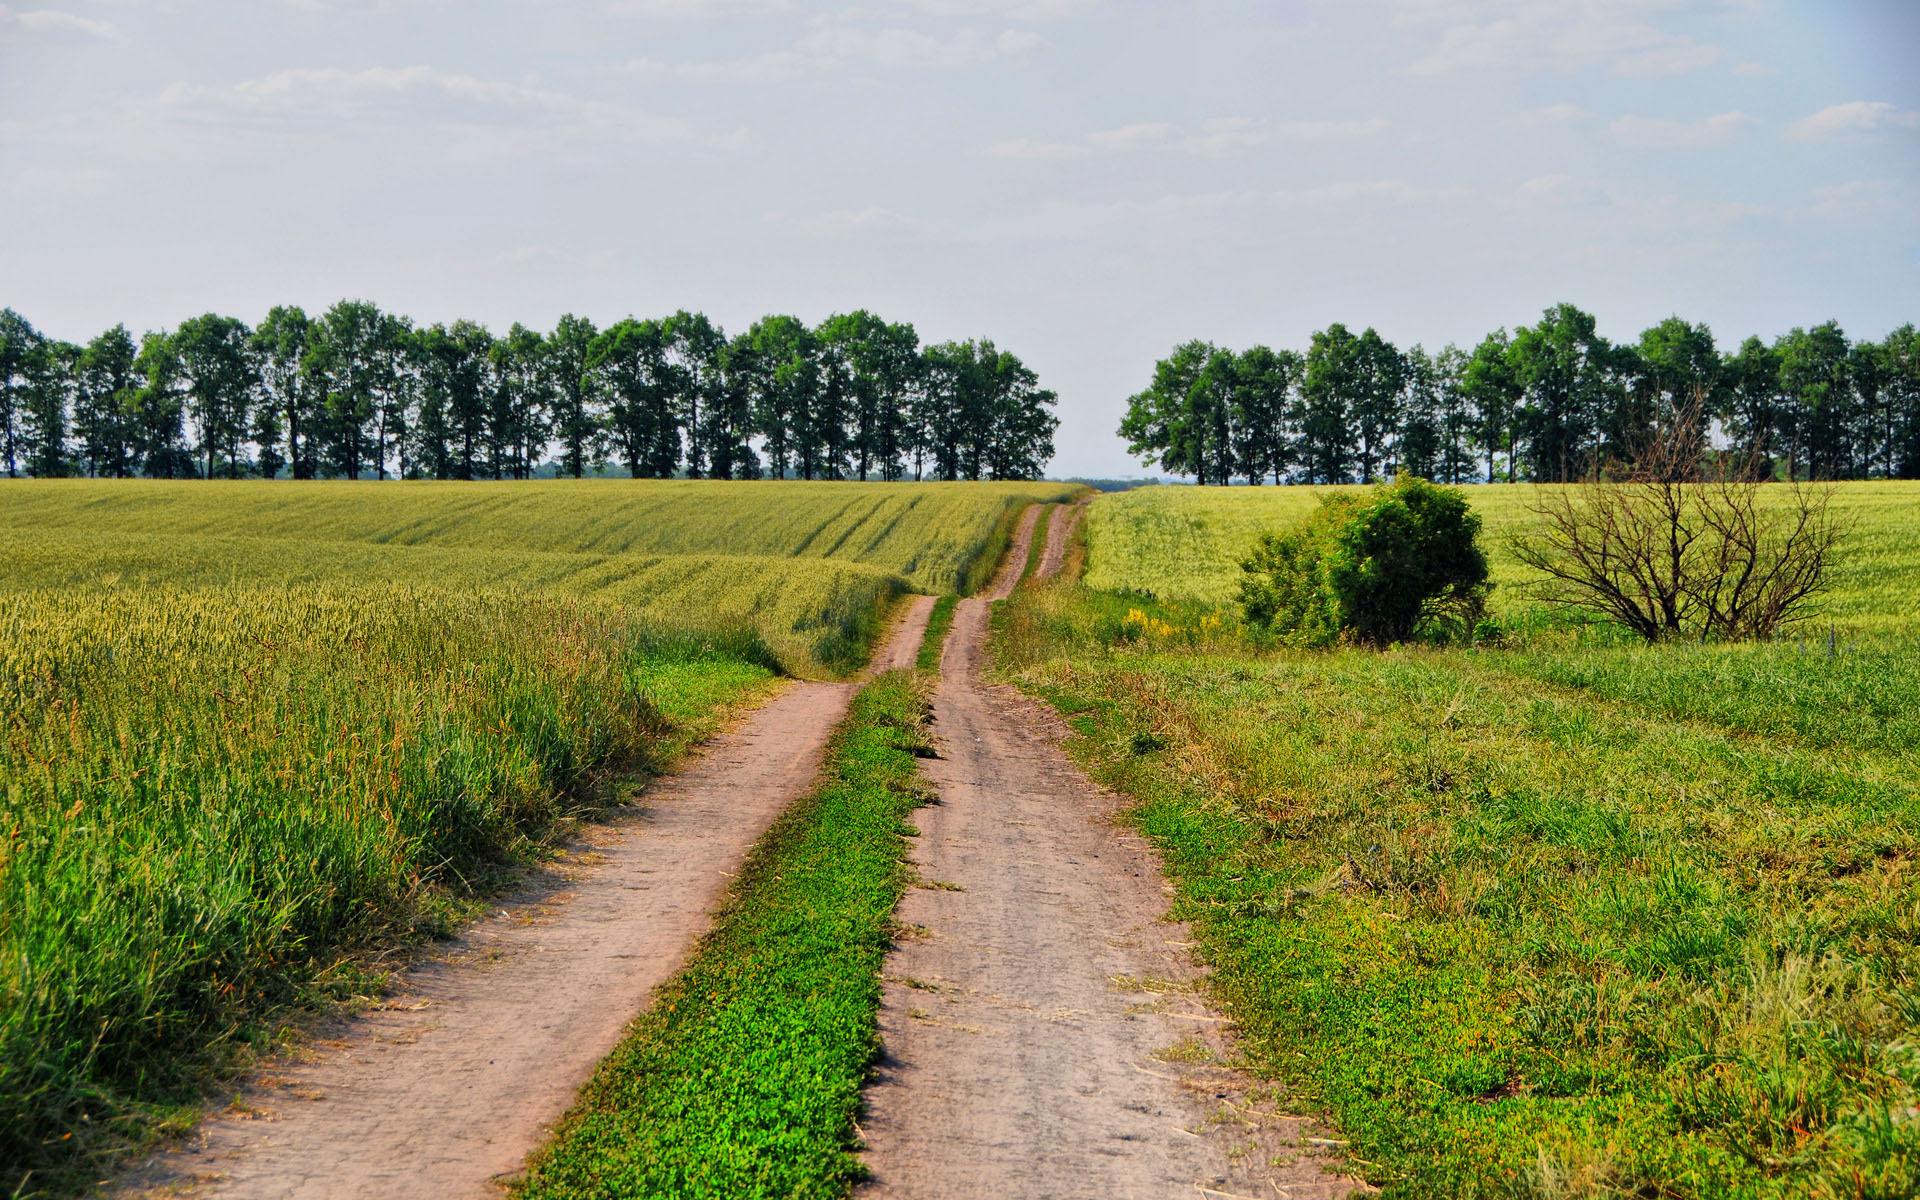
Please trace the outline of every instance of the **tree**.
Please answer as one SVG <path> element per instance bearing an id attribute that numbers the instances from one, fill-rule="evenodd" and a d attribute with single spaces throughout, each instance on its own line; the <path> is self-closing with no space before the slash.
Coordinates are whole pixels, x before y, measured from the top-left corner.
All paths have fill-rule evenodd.
<path id="1" fill-rule="evenodd" d="M 991 342 L 983 342 L 984 354 L 990 361 L 989 371 L 992 389 L 988 426 L 979 436 L 983 446 L 978 465 L 969 478 L 990 478 L 996 480 L 1037 479 L 1054 451 L 1053 434 L 1059 422 L 1048 410 L 1057 402 L 1055 393 L 1038 387 L 1038 376 L 1010 351 L 994 351 Z"/>
<path id="2" fill-rule="evenodd" d="M 1192 399 L 1195 386 L 1217 351 L 1210 343 L 1194 340 L 1178 345 L 1167 358 L 1156 362 L 1150 387 L 1130 398 L 1118 432 L 1128 440 L 1129 453 L 1176 474 L 1203 474 L 1205 466 L 1197 453 L 1200 437 L 1193 423 Z M 944 352 L 938 361 L 944 366 Z"/>
<path id="3" fill-rule="evenodd" d="M 1774 458 L 1789 451 L 1785 400 L 1780 387 L 1781 366 L 1779 354 L 1757 337 L 1749 337 L 1724 366 L 1719 413 L 1739 455 L 1763 478 L 1772 479 L 1776 472 Z"/>
<path id="4" fill-rule="evenodd" d="M 662 321 L 626 319 L 607 328 L 595 341 L 588 367 L 609 402 L 609 432 L 631 474 L 637 478 L 666 478 L 672 476 L 680 458 L 680 433 L 674 403 L 679 390 L 667 359 L 668 330 Z"/>
<path id="5" fill-rule="evenodd" d="M 1470 360 L 1469 354 L 1450 343 L 1432 360 L 1438 388 L 1439 406 L 1437 421 L 1439 446 L 1434 479 L 1450 484 L 1471 482 L 1473 471 L 1472 447 L 1476 442 L 1476 408 L 1467 390 L 1466 374 Z"/>
<path id="6" fill-rule="evenodd" d="M 1672 316 L 1643 332 L 1636 352 L 1622 361 L 1633 370 L 1627 394 L 1631 401 L 1605 428 L 1606 452 L 1618 458 L 1626 458 L 1632 446 L 1642 443 L 1650 431 L 1699 403 L 1709 415 L 1725 408 L 1730 380 L 1710 327 Z"/>
<path id="7" fill-rule="evenodd" d="M 1486 482 L 1495 483 L 1495 455 L 1502 450 L 1506 451 L 1507 483 L 1516 480 L 1517 415 L 1524 390 L 1512 354 L 1512 341 L 1504 328 L 1484 337 L 1464 365 L 1460 387 L 1474 412 L 1474 440 L 1486 454 Z"/>
<path id="8" fill-rule="evenodd" d="M 589 367 L 592 345 L 599 332 L 589 319 L 563 314 L 546 343 L 547 352 L 544 363 L 549 376 L 548 393 L 551 397 L 551 430 L 561 445 L 560 472 L 580 479 L 589 467 L 600 464 L 603 427 L 590 381 Z"/>
<path id="9" fill-rule="evenodd" d="M 82 467 L 88 476 L 123 478 L 133 474 L 136 464 L 130 418 L 135 405 L 139 379 L 134 367 L 138 351 L 124 325 L 117 325 L 94 338 L 79 354 L 75 383 L 74 435 L 78 442 Z"/>
<path id="10" fill-rule="evenodd" d="M 1358 454 L 1352 409 L 1353 397 L 1361 390 L 1358 340 L 1344 325 L 1336 323 L 1313 335 L 1306 358 L 1295 422 L 1299 432 L 1296 453 L 1308 483 L 1342 483 L 1350 481 Z"/>
<path id="11" fill-rule="evenodd" d="M 1788 478 L 1798 478 L 1798 466 L 1804 461 L 1811 479 L 1834 479 L 1843 475 L 1851 452 L 1849 436 L 1854 398 L 1849 370 L 1850 344 L 1837 323 L 1831 321 L 1807 330 L 1796 327 L 1774 344 L 1780 363 L 1780 386 L 1787 403 Z"/>
<path id="12" fill-rule="evenodd" d="M 1417 344 L 1404 356 L 1405 390 L 1400 409 L 1399 431 L 1395 443 L 1395 469 L 1422 478 L 1434 478 L 1439 472 L 1442 436 L 1440 427 L 1443 385 L 1439 365 Z"/>
<path id="13" fill-rule="evenodd" d="M 1609 342 L 1597 334 L 1594 317 L 1567 303 L 1547 309 L 1539 323 L 1516 332 L 1509 353 L 1515 377 L 1525 395 L 1517 416 L 1530 479 L 1561 482 L 1582 476 L 1600 452 L 1599 437 L 1602 417 L 1619 405 L 1622 385 L 1616 366 L 1618 358 Z"/>
<path id="14" fill-rule="evenodd" d="M 390 456 L 397 455 L 396 473 L 405 478 L 409 473 L 407 430 L 418 399 L 420 380 L 417 339 L 411 319 L 400 314 L 380 313 L 368 349 L 368 388 L 372 403 L 374 430 L 372 456 L 378 480 L 387 479 Z"/>
<path id="15" fill-rule="evenodd" d="M 27 384 L 22 412 L 24 463 L 27 472 L 37 478 L 58 478 L 73 474 L 75 467 L 69 451 L 67 417 L 80 348 L 44 337 L 31 348 L 27 356 Z"/>
<path id="16" fill-rule="evenodd" d="M 0 452 L 9 478 L 17 478 L 23 451 L 23 414 L 30 381 L 31 356 L 37 352 L 42 338 L 36 329 L 18 313 L 9 308 L 0 310 Z"/>
<path id="17" fill-rule="evenodd" d="M 328 476 L 356 479 L 371 466 L 374 451 L 367 429 L 375 410 L 373 385 L 376 346 L 380 335 L 381 313 L 371 302 L 341 300 L 311 325 L 302 369 L 321 413 L 319 469 Z"/>
<path id="18" fill-rule="evenodd" d="M 531 476 L 547 443 L 552 395 L 550 376 L 545 367 L 546 345 L 541 335 L 517 322 L 489 350 L 494 383 L 490 405 L 488 439 L 494 475 L 524 480 Z"/>
<path id="19" fill-rule="evenodd" d="M 677 390 L 677 418 L 686 433 L 687 477 L 728 478 L 747 431 L 731 423 L 734 412 L 725 402 L 725 376 L 722 358 L 728 342 L 723 331 L 703 314 L 679 310 L 666 323 L 668 361 Z"/>
<path id="20" fill-rule="evenodd" d="M 149 332 L 144 335 L 134 368 L 145 381 L 136 394 L 129 424 L 140 472 L 151 478 L 182 479 L 195 475 L 193 455 L 186 445 L 184 434 L 186 399 L 181 382 L 179 360 L 171 336 L 165 332 Z"/>
<path id="21" fill-rule="evenodd" d="M 1359 443 L 1358 462 L 1362 481 L 1373 479 L 1392 435 L 1401 426 L 1402 414 L 1400 407 L 1407 383 L 1407 364 L 1395 347 L 1370 327 L 1351 343 L 1347 380 L 1351 390 L 1348 407 Z"/>
<path id="22" fill-rule="evenodd" d="M 1891 472 L 1894 477 L 1905 479 L 1920 478 L 1920 330 L 1910 323 L 1892 332 L 1884 342 L 1888 375 L 1888 404 L 1892 414 L 1892 441 Z"/>
<path id="23" fill-rule="evenodd" d="M 1259 344 L 1235 356 L 1230 409 L 1232 454 L 1250 485 L 1258 485 L 1267 474 L 1278 486 L 1290 464 L 1292 449 L 1287 423 L 1292 393 L 1305 368 L 1301 356 L 1292 351 L 1276 351 Z"/>
<path id="24" fill-rule="evenodd" d="M 1809 613 L 1809 604 L 1826 588 L 1841 529 L 1828 512 L 1829 490 L 1793 483 L 1786 503 L 1761 503 L 1762 484 L 1751 464 L 1728 463 L 1708 451 L 1702 407 L 1693 405 L 1645 437 L 1624 474 L 1609 475 L 1596 468 L 1583 487 L 1547 490 L 1528 505 L 1540 521 L 1535 531 L 1509 539 L 1512 555 L 1544 577 L 1538 593 L 1547 604 L 1593 613 L 1612 620 L 1650 642 L 1681 638 L 1732 640 L 1766 638 Z"/>
<path id="25" fill-rule="evenodd" d="M 248 441 L 253 400 L 259 382 L 250 348 L 251 331 L 240 319 L 208 313 L 182 323 L 167 342 L 175 360 L 169 371 L 185 393 L 187 408 L 198 429 L 199 448 L 204 459 L 204 477 L 240 478 L 248 467 L 241 450 Z"/>
<path id="26" fill-rule="evenodd" d="M 260 379 L 263 401 L 261 408 L 278 414 L 273 423 L 286 439 L 286 464 L 295 480 L 313 479 L 317 474 L 317 461 L 311 442 L 320 409 L 315 400 L 319 390 L 306 366 L 312 323 L 302 309 L 296 306 L 275 306 L 254 333 L 252 347 L 255 370 Z"/>

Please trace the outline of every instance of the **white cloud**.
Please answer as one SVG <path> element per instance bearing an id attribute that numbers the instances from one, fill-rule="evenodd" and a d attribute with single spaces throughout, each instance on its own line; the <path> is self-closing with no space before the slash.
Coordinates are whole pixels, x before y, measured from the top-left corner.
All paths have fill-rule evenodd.
<path id="1" fill-rule="evenodd" d="M 859 209 L 834 210 L 803 218 L 794 218 L 779 212 L 766 214 L 763 220 L 770 224 L 791 227 L 813 236 L 824 238 L 842 238 L 869 232 L 896 232 L 918 228 L 920 223 L 895 211 L 880 206 L 871 206 Z"/>
<path id="2" fill-rule="evenodd" d="M 1679 149 L 1702 148 L 1723 144 L 1756 118 L 1738 111 L 1731 111 L 1692 122 L 1636 116 L 1624 116 L 1612 123 L 1609 129 L 1616 141 L 1625 146 L 1646 149 Z"/>
<path id="3" fill-rule="evenodd" d="M 1605 189 L 1591 178 L 1567 174 L 1552 174 L 1529 179 L 1520 186 L 1521 199 L 1530 204 L 1588 207 L 1607 204 L 1609 198 Z"/>
<path id="4" fill-rule="evenodd" d="M 1100 7 L 1100 0 L 894 0 L 897 4 L 936 17 L 973 16 L 1028 21 L 1045 21 L 1058 20 L 1090 13 Z"/>
<path id="5" fill-rule="evenodd" d="M 1857 219 L 1903 212 L 1912 213 L 1920 210 L 1920 187 L 1910 182 L 1883 180 L 1856 180 L 1837 185 L 1815 188 L 1811 194 L 1810 212 L 1821 217 L 1837 219 Z"/>
<path id="6" fill-rule="evenodd" d="M 669 74 L 689 82 L 760 86 L 776 85 L 833 74 L 862 63 L 888 68 L 958 69 L 1026 58 L 1048 45 L 1036 32 L 1008 29 L 992 37 L 970 28 L 942 34 L 902 28 L 870 28 L 835 19 L 816 23 L 789 48 L 736 59 L 671 63 L 642 59 L 627 63 L 628 70 Z"/>
<path id="7" fill-rule="evenodd" d="M 1090 134 L 1087 140 L 1094 145 L 1110 149 L 1129 149 L 1172 145 L 1181 138 L 1183 130 L 1179 125 L 1168 122 L 1149 122 L 1132 124 Z"/>
<path id="8" fill-rule="evenodd" d="M 982 152 L 990 156 L 1013 159 L 1034 160 L 1061 159 L 1084 157 L 1091 152 L 1086 146 L 1071 143 L 1038 141 L 1022 137 L 1003 140 L 984 147 Z"/>
<path id="9" fill-rule="evenodd" d="M 1920 112 L 1902 110 L 1890 103 L 1882 101 L 1856 101 L 1831 106 L 1791 124 L 1785 133 L 1788 138 L 1796 140 L 1823 140 L 1862 135 L 1895 128 L 1911 129 L 1920 127 Z"/>
<path id="10" fill-rule="evenodd" d="M 1542 70 L 1570 71 L 1603 64 L 1623 74 L 1674 74 L 1711 66 L 1725 57 L 1723 49 L 1659 27 L 1660 15 L 1726 9 L 1741 0 L 1372 0 L 1388 9 L 1392 25 L 1416 31 L 1432 31 L 1432 47 L 1408 67 L 1411 74 L 1432 76 L 1495 72 L 1527 74 Z"/>
<path id="11" fill-rule="evenodd" d="M 1221 154 L 1282 141 L 1297 142 L 1347 140 L 1375 136 L 1389 129 L 1389 123 L 1380 119 L 1354 120 L 1308 120 L 1275 122 L 1242 116 L 1228 116 L 1206 119 L 1195 132 L 1173 122 L 1151 122 L 1132 124 L 1087 135 L 1089 145 L 1110 150 L 1170 150 L 1206 154 Z"/>
<path id="12" fill-rule="evenodd" d="M 653 144 L 688 140 L 693 134 L 686 122 L 542 88 L 529 81 L 500 81 L 415 65 L 396 68 L 295 68 L 222 88 L 178 83 L 166 89 L 148 113 L 163 120 L 272 132 L 330 133 L 345 125 L 358 137 L 373 132 L 429 128 L 456 131 L 471 140 L 490 140 L 503 149 L 523 153 L 612 142 Z"/>
<path id="13" fill-rule="evenodd" d="M 0 37 L 11 27 L 29 32 L 52 33 L 76 33 L 104 40 L 119 40 L 119 32 L 111 22 L 55 10 L 36 10 L 16 12 L 6 5 L 0 5 Z"/>
<path id="14" fill-rule="evenodd" d="M 1623 56 L 1612 67 L 1616 73 L 1635 76 L 1670 75 L 1689 73 L 1715 65 L 1726 57 L 1726 52 L 1718 46 L 1699 43 L 1686 36 L 1665 39 L 1645 50 Z"/>

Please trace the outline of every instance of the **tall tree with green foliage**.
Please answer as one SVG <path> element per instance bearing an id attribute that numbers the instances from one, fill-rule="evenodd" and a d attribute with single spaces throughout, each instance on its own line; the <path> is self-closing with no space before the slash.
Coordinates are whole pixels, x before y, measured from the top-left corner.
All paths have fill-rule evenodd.
<path id="1" fill-rule="evenodd" d="M 1507 482 L 1515 482 L 1517 469 L 1518 412 L 1525 391 L 1512 354 L 1512 340 L 1504 328 L 1488 335 L 1478 344 L 1462 369 L 1461 388 L 1474 412 L 1474 441 L 1485 453 L 1487 483 L 1496 482 L 1496 454 L 1505 450 Z"/>
<path id="2" fill-rule="evenodd" d="M 603 428 L 589 374 L 589 359 L 598 331 L 592 320 L 567 313 L 560 318 L 553 333 L 547 337 L 544 364 L 549 376 L 548 393 L 551 398 L 551 429 L 560 446 L 559 473 L 579 478 L 600 463 Z"/>
<path id="3" fill-rule="evenodd" d="M 664 478 L 672 476 L 680 460 L 681 447 L 677 407 L 679 389 L 668 356 L 669 332 L 664 321 L 627 319 L 608 327 L 595 341 L 589 368 L 608 401 L 608 427 L 614 445 L 631 474 L 637 478 Z"/>
<path id="4" fill-rule="evenodd" d="M 143 382 L 136 394 L 129 424 L 141 473 L 151 478 L 184 479 L 195 476 L 194 456 L 185 439 L 186 394 L 180 376 L 180 361 L 172 338 L 166 331 L 145 333 L 135 367 Z"/>
<path id="5" fill-rule="evenodd" d="M 341 300 L 310 326 L 307 353 L 302 362 L 308 385 L 314 391 L 320 413 L 320 469 L 326 476 L 355 479 L 373 467 L 374 444 L 368 428 L 376 410 L 374 382 L 382 316 L 377 306 L 368 301 Z"/>
<path id="6" fill-rule="evenodd" d="M 74 436 L 78 445 L 81 468 L 90 477 L 124 478 L 134 473 L 137 465 L 129 422 L 140 382 L 134 366 L 138 351 L 125 325 L 117 325 L 94 338 L 79 354 L 74 385 Z"/>
<path id="7" fill-rule="evenodd" d="M 245 451 L 251 431 L 252 408 L 259 381 L 249 347 L 252 332 L 240 319 L 209 313 L 184 321 L 169 338 L 169 347 L 176 360 L 171 373 L 185 394 L 188 413 L 196 425 L 205 478 L 241 478 L 250 466 Z"/>
<path id="8" fill-rule="evenodd" d="M 1275 351 L 1265 345 L 1256 345 L 1232 357 L 1233 370 L 1230 397 L 1231 452 L 1239 471 L 1251 486 L 1260 484 L 1267 475 L 1278 486 L 1289 467 L 1292 449 L 1289 427 L 1291 396 L 1305 369 L 1301 356 L 1291 350 Z"/>
<path id="9" fill-rule="evenodd" d="M 31 360 L 43 339 L 27 319 L 10 308 L 0 309 L 0 455 L 9 478 L 17 478 L 23 454 L 24 415 L 31 374 Z"/>
<path id="10" fill-rule="evenodd" d="M 1295 420 L 1299 433 L 1295 453 L 1308 483 L 1342 483 L 1350 481 L 1359 453 L 1353 415 L 1354 399 L 1360 394 L 1362 374 L 1360 339 L 1338 322 L 1313 335 L 1306 356 Z"/>
<path id="11" fill-rule="evenodd" d="M 1212 344 L 1193 339 L 1176 347 L 1168 357 L 1156 362 L 1151 382 L 1145 390 L 1130 398 L 1118 432 L 1128 440 L 1128 452 L 1148 463 L 1179 474 L 1197 473 L 1202 465 L 1196 452 L 1198 440 L 1192 421 L 1191 394 L 1216 352 Z"/>
<path id="12" fill-rule="evenodd" d="M 1788 402 L 1791 415 L 1787 451 L 1789 478 L 1798 478 L 1802 463 L 1811 479 L 1832 479 L 1844 476 L 1851 454 L 1851 427 L 1855 402 L 1850 371 L 1851 346 L 1837 323 L 1830 321 L 1807 330 L 1796 327 L 1775 344 L 1780 363 L 1780 388 Z"/>
<path id="13" fill-rule="evenodd" d="M 305 365 L 313 323 L 299 306 L 275 306 L 253 333 L 252 354 L 262 390 L 262 409 L 274 411 L 276 432 L 285 437 L 285 464 L 295 480 L 315 479 L 318 469 L 313 440 L 320 411 L 317 384 Z"/>
<path id="14" fill-rule="evenodd" d="M 1517 418 L 1529 476 L 1534 481 L 1563 482 L 1580 478 L 1596 463 L 1601 451 L 1600 438 L 1603 417 L 1619 407 L 1624 384 L 1614 346 L 1597 332 L 1595 317 L 1568 303 L 1548 308 L 1538 324 L 1518 330 L 1509 353 L 1524 396 Z"/>

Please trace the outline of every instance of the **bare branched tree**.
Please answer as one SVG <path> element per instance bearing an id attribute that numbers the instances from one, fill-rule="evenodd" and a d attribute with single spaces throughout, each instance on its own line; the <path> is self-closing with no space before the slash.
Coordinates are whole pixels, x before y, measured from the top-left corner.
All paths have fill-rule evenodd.
<path id="1" fill-rule="evenodd" d="M 1702 397 L 1697 398 L 1642 441 L 1631 464 L 1611 464 L 1582 483 L 1543 490 L 1527 507 L 1541 520 L 1536 530 L 1509 538 L 1511 553 L 1547 578 L 1538 593 L 1549 605 L 1590 612 L 1618 621 L 1650 642 L 1685 637 L 1738 641 L 1770 637 L 1783 626 L 1811 615 L 1813 603 L 1825 587 L 1843 529 L 1830 511 L 1831 485 L 1762 482 L 1763 459 L 1753 453 L 1725 457 L 1708 449 Z"/>

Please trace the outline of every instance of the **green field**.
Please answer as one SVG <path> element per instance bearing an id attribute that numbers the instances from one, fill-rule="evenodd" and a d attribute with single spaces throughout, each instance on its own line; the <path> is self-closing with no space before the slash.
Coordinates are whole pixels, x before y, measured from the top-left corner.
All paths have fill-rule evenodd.
<path id="1" fill-rule="evenodd" d="M 1830 605 L 1840 638 L 1741 646 L 1638 646 L 1606 633 L 1546 629 L 1491 650 L 1257 651 L 1205 620 L 1232 591 L 1239 547 L 1282 513 L 1304 513 L 1312 498 L 1297 489 L 1148 489 L 1095 501 L 1085 582 L 1020 593 L 999 643 L 1012 679 L 1055 702 L 1080 730 L 1074 751 L 1098 778 L 1139 801 L 1130 818 L 1158 842 L 1250 1061 L 1324 1116 L 1349 1145 L 1350 1168 L 1395 1196 L 1905 1197 L 1920 1193 L 1920 733 L 1920 629 L 1920 485 L 1845 485 L 1838 504 L 1856 524 Z M 1495 531 L 1519 524 L 1518 489 L 1471 489 Z M 1505 611 L 1524 614 L 1525 593 L 1513 588 Z"/>
<path id="2" fill-rule="evenodd" d="M 1090 514 L 1091 536 L 1086 584 L 1102 591 L 1135 591 L 1167 601 L 1224 604 L 1232 602 L 1240 575 L 1237 564 L 1248 555 L 1260 534 L 1303 518 L 1332 487 L 1199 488 L 1164 485 L 1100 497 Z M 1856 633 L 1909 630 L 1920 623 L 1920 485 L 1898 481 L 1835 484 L 1835 507 L 1853 522 L 1825 616 Z M 1532 518 L 1526 507 L 1536 485 L 1491 485 L 1463 489 L 1482 517 L 1496 586 L 1494 611 L 1508 613 L 1524 610 L 1528 603 L 1518 587 L 1526 578 L 1504 549 L 1505 537 L 1528 527 Z"/>
<path id="3" fill-rule="evenodd" d="M 592 811 L 617 779 L 661 766 L 779 673 L 837 676 L 862 664 L 890 601 L 904 590 L 968 588 L 982 579 L 1025 503 L 1071 490 L 1047 485 L 890 486 L 643 483 L 418 485 L 34 482 L 0 487 L 0 783 L 7 836 L 0 854 L 0 1183 L 58 1184 L 99 1154 L 167 1127 L 267 1029 L 267 1013 L 373 987 L 353 965 L 367 948 L 443 932 L 504 866 L 534 857 L 567 818 Z"/>

